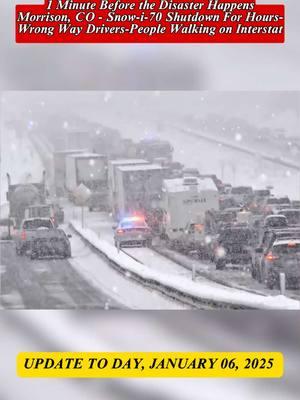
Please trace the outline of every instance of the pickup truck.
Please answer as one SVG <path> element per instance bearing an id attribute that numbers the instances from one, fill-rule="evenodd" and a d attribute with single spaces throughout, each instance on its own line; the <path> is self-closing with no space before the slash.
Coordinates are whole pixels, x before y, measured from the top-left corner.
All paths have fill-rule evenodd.
<path id="1" fill-rule="evenodd" d="M 38 230 L 49 229 L 54 229 L 55 227 L 53 222 L 51 218 L 30 218 L 23 220 L 19 231 L 16 237 L 16 255 L 23 255 L 27 251 L 31 249 L 31 244 L 35 237 Z"/>

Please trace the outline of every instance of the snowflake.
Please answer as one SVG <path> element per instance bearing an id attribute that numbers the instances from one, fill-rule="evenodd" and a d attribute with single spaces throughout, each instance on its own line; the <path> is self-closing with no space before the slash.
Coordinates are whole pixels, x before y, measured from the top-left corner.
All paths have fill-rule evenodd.
<path id="1" fill-rule="evenodd" d="M 240 133 L 237 133 L 235 136 L 235 140 L 239 142 L 241 141 L 243 137 L 242 136 Z"/>

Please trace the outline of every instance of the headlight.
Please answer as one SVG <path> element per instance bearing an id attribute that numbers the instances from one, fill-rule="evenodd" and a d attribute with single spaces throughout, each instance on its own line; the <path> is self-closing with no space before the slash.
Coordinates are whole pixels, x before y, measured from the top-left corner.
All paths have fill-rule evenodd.
<path id="1" fill-rule="evenodd" d="M 220 246 L 218 248 L 217 246 L 216 253 L 216 257 L 219 258 L 224 258 L 226 255 L 226 251 L 224 247 Z"/>

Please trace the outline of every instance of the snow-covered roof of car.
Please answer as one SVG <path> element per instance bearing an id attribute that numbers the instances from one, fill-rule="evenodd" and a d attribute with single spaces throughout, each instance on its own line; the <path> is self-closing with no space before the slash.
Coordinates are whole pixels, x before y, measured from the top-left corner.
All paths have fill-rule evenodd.
<path id="1" fill-rule="evenodd" d="M 75 154 L 72 154 L 68 155 L 68 157 L 73 158 L 78 158 L 83 159 L 88 158 L 86 159 L 93 158 L 105 158 L 106 156 L 102 154 L 94 153 L 79 153 Z"/>
<path id="2" fill-rule="evenodd" d="M 286 219 L 286 216 L 281 214 L 271 214 L 273 215 L 269 215 L 264 219 L 267 220 L 275 218 L 282 218 Z"/>
<path id="3" fill-rule="evenodd" d="M 300 244 L 300 240 L 299 238 L 297 239 L 289 238 L 291 239 L 281 239 L 275 240 L 275 243 L 274 241 L 273 246 L 285 245 L 292 244 L 290 243 L 295 244 Z"/>
<path id="4" fill-rule="evenodd" d="M 118 159 L 110 161 L 110 164 L 115 165 L 126 165 L 143 164 L 149 164 L 149 162 L 145 160 L 141 159 Z"/>
<path id="5" fill-rule="evenodd" d="M 288 208 L 286 209 L 281 209 L 280 212 L 285 213 L 283 212 L 292 213 L 300 213 L 300 209 L 294 208 Z"/>
<path id="6" fill-rule="evenodd" d="M 74 153 L 86 153 L 87 151 L 86 147 L 81 149 L 75 149 L 63 150 L 55 151 L 54 154 L 58 154 L 71 155 Z"/>
<path id="7" fill-rule="evenodd" d="M 28 221 L 41 220 L 46 221 L 50 221 L 48 220 L 52 221 L 50 217 L 33 217 L 31 218 L 25 218 L 23 221 L 23 222 Z"/>
<path id="8" fill-rule="evenodd" d="M 28 205 L 28 209 L 35 208 L 47 207 L 51 207 L 54 205 L 50 204 L 37 204 L 29 206 Z"/>
<path id="9" fill-rule="evenodd" d="M 163 170 L 162 166 L 154 164 L 141 164 L 143 165 L 139 165 L 121 166 L 117 168 L 121 171 L 128 172 L 133 171 L 131 172 L 140 171 Z"/>
<path id="10" fill-rule="evenodd" d="M 217 191 L 217 189 L 212 179 L 210 178 L 184 177 L 186 178 L 183 178 L 167 179 L 163 181 L 163 185 L 164 187 L 167 192 L 183 192 L 188 191 L 190 190 L 190 186 L 195 186 L 197 189 L 197 191 L 210 190 Z M 190 178 L 190 182 L 189 184 L 189 180 Z"/>

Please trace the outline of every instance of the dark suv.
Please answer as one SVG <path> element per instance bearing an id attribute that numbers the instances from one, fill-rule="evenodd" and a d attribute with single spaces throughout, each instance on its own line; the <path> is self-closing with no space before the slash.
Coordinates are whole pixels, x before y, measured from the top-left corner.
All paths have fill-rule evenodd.
<path id="1" fill-rule="evenodd" d="M 69 239 L 72 235 L 68 235 L 61 229 L 52 229 L 50 230 L 45 230 L 37 231 L 35 236 L 32 241 L 31 248 L 31 252 L 30 256 L 32 260 L 33 259 L 48 257 L 56 257 L 67 258 L 71 257 L 71 247 Z"/>
<path id="2" fill-rule="evenodd" d="M 296 283 L 299 288 L 300 278 L 300 239 L 282 239 L 274 241 L 262 258 L 258 272 L 260 281 L 265 282 L 268 289 L 272 289 L 279 286 L 280 279 L 279 278 L 281 272 L 285 274 L 286 278 L 286 287 L 295 286 Z"/>
<path id="3" fill-rule="evenodd" d="M 237 226 L 228 227 L 221 231 L 217 243 L 215 254 L 216 269 L 224 269 L 226 266 L 226 264 L 251 264 L 253 248 L 253 240 L 254 242 L 253 231 L 247 226 Z"/>
<path id="4" fill-rule="evenodd" d="M 280 230 L 266 230 L 263 235 L 260 243 L 259 247 L 255 249 L 255 252 L 252 261 L 252 277 L 260 282 L 263 282 L 263 277 L 261 272 L 263 263 L 264 263 L 264 259 L 267 255 L 272 247 L 275 241 L 286 240 L 293 240 L 300 239 L 300 228 L 287 228 Z"/>

